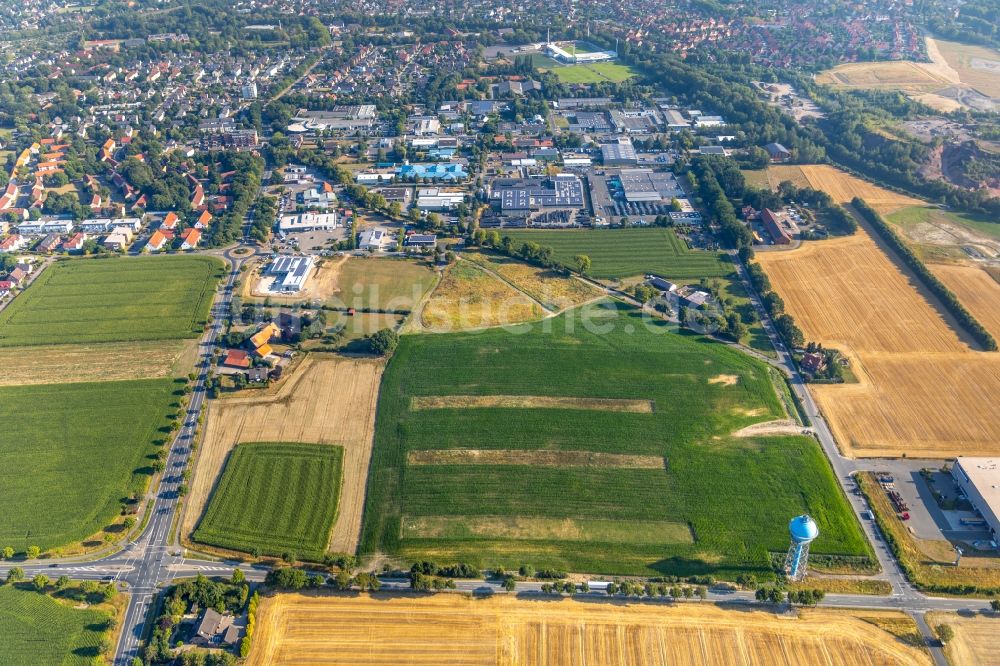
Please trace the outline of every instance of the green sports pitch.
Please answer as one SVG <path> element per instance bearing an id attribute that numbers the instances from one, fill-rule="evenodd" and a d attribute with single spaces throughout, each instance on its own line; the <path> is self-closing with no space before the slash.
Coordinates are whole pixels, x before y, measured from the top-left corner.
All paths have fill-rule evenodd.
<path id="1" fill-rule="evenodd" d="M 813 552 L 868 557 L 869 548 L 816 441 L 806 436 L 734 437 L 736 430 L 755 423 L 786 418 L 765 365 L 722 344 L 675 332 L 621 305 L 606 301 L 533 325 L 473 333 L 404 336 L 385 374 L 380 396 L 361 547 L 362 554 L 386 553 L 404 562 L 429 560 L 515 568 L 523 564 L 572 571 L 626 575 L 772 575 L 771 555 L 788 547 L 787 521 L 805 511 L 816 517 L 821 533 Z M 655 406 L 650 411 L 611 410 L 595 397 Z M 525 406 L 526 397 L 563 397 L 561 406 Z M 474 396 L 522 396 L 506 405 L 484 404 Z M 565 405 L 567 397 L 581 402 L 579 408 Z M 429 402 L 438 408 L 414 408 Z"/>

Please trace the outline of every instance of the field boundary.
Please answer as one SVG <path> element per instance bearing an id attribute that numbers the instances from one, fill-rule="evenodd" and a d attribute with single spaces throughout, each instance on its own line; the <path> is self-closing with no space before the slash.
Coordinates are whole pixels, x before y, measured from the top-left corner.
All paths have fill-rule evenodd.
<path id="1" fill-rule="evenodd" d="M 632 469 L 664 469 L 667 465 L 667 459 L 663 457 L 583 451 L 561 450 L 540 450 L 534 449 L 522 450 L 500 449 L 426 449 L 409 451 L 406 462 L 411 465 L 517 465 L 553 467 L 598 467 Z"/>
<path id="2" fill-rule="evenodd" d="M 413 411 L 444 409 L 499 408 L 520 409 L 568 409 L 606 411 L 645 414 L 655 413 L 655 402 L 651 400 L 600 398 L 589 398 L 564 396 L 472 395 L 444 395 L 440 396 L 412 396 L 409 407 Z"/>

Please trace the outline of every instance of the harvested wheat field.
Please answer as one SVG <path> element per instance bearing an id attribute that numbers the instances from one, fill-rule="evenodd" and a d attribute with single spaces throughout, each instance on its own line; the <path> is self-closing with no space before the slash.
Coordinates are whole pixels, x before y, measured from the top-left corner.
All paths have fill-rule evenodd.
<path id="1" fill-rule="evenodd" d="M 784 618 L 763 611 L 725 610 L 706 604 L 663 605 L 618 601 L 582 602 L 571 600 L 520 600 L 507 596 L 477 599 L 457 594 L 415 597 L 399 595 L 323 596 L 284 594 L 265 598 L 258 612 L 253 646 L 247 663 L 251 666 L 278 664 L 311 664 L 510 665 L 567 666 L 580 664 L 653 665 L 823 664 L 830 666 L 929 664 L 929 657 L 875 626 L 844 613 L 815 610 Z"/>
<path id="2" fill-rule="evenodd" d="M 930 265 L 932 272 L 952 290 L 962 303 L 986 328 L 994 336 L 1000 338 L 1000 283 L 983 270 L 973 266 Z"/>
<path id="3" fill-rule="evenodd" d="M 338 515 L 332 531 L 330 551 L 353 553 L 356 549 L 362 515 L 374 427 L 375 410 L 383 364 L 379 361 L 310 354 L 297 368 L 294 375 L 275 395 L 264 397 L 244 397 L 212 401 L 184 516 L 183 535 L 190 535 L 204 511 L 207 499 L 215 485 L 229 453 L 238 442 L 291 442 L 341 445 L 344 449 L 342 488 Z"/>
<path id="4" fill-rule="evenodd" d="M 954 638 L 945 645 L 945 653 L 951 666 L 975 666 L 1000 663 L 1000 643 L 997 639 L 997 632 L 1000 627 L 1000 621 L 994 617 L 982 616 L 966 617 L 951 613 L 929 613 L 926 618 L 928 623 L 935 627 L 941 624 L 949 625 L 954 630 Z"/>
<path id="5" fill-rule="evenodd" d="M 122 342 L 0 348 L 0 367 L 5 368 L 0 378 L 0 386 L 144 379 L 186 374 L 193 368 L 197 353 L 197 340 L 162 340 L 158 341 Z"/>
<path id="6" fill-rule="evenodd" d="M 907 455 L 942 456 L 985 454 L 1000 451 L 1000 420 L 995 418 L 994 397 L 1000 389 L 1000 354 L 973 351 L 956 333 L 945 316 L 933 306 L 915 282 L 902 272 L 862 228 L 853 236 L 808 244 L 790 252 L 758 254 L 758 259 L 808 340 L 841 350 L 851 358 L 858 384 L 820 385 L 810 387 L 845 453 L 861 456 Z"/>
<path id="7" fill-rule="evenodd" d="M 924 202 L 904 194 L 897 193 L 851 175 L 829 165 L 804 165 L 799 167 L 812 188 L 826 192 L 838 203 L 847 204 L 855 197 L 860 197 L 880 213 L 884 215 L 908 206 L 923 205 Z"/>
<path id="8" fill-rule="evenodd" d="M 541 318 L 545 312 L 540 304 L 472 263 L 463 261 L 448 268 L 446 273 L 425 304 L 420 319 L 423 329 L 435 332 L 447 332 L 516 324 Z"/>

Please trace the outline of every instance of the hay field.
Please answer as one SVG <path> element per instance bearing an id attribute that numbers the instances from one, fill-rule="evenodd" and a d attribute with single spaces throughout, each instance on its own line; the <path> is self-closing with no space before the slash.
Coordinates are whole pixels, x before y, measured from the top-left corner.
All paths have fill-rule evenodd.
<path id="1" fill-rule="evenodd" d="M 453 593 L 422 597 L 381 595 L 323 596 L 287 594 L 265 598 L 258 612 L 249 666 L 308 663 L 339 664 L 515 665 L 566 666 L 581 664 L 656 665 L 739 664 L 826 664 L 830 666 L 929 664 L 929 657 L 872 624 L 843 613 L 815 610 L 801 613 L 798 618 L 780 618 L 762 611 L 724 610 L 709 604 L 650 605 L 618 601 L 597 603 L 569 600 L 525 601 L 505 596 L 478 600 Z"/>
<path id="2" fill-rule="evenodd" d="M 0 348 L 0 366 L 5 370 L 0 376 L 0 386 L 6 386 L 142 379 L 181 375 L 189 371 L 194 362 L 197 352 L 197 340 L 165 340 L 113 343 L 47 345 L 34 347 Z"/>
<path id="3" fill-rule="evenodd" d="M 528 296 L 469 262 L 463 262 L 450 267 L 425 304 L 419 320 L 423 329 L 438 332 L 464 330 L 515 324 L 542 318 L 545 312 L 541 305 Z"/>
<path id="4" fill-rule="evenodd" d="M 204 511 L 206 501 L 218 479 L 228 454 L 238 442 L 296 442 L 340 445 L 344 447 L 343 476 L 339 513 L 332 532 L 330 551 L 354 553 L 360 529 L 371 450 L 376 403 L 383 364 L 375 361 L 310 354 L 298 367 L 293 378 L 274 395 L 260 398 L 245 397 L 212 401 L 184 516 L 183 535 L 190 535 Z"/>
<path id="5" fill-rule="evenodd" d="M 995 336 L 1000 337 L 1000 284 L 982 269 L 972 266 L 950 266 L 930 264 L 930 270 L 953 291 L 965 307 Z"/>
<path id="6" fill-rule="evenodd" d="M 576 306 L 603 296 L 602 293 L 584 281 L 562 275 L 553 270 L 544 269 L 498 254 L 488 254 L 481 252 L 465 252 L 462 257 L 472 261 L 495 273 L 552 311 L 559 311 L 568 307 Z"/>
<path id="7" fill-rule="evenodd" d="M 997 630 L 1000 626 L 1000 622 L 994 617 L 982 616 L 967 617 L 952 613 L 928 613 L 926 620 L 933 627 L 942 624 L 947 624 L 954 630 L 955 638 L 945 646 L 945 653 L 950 664 L 954 666 L 970 666 L 1000 663 L 1000 643 L 997 639 Z"/>
<path id="8" fill-rule="evenodd" d="M 994 395 L 1000 390 L 1000 355 L 975 352 L 960 339 L 944 317 L 927 299 L 918 286 L 885 255 L 863 228 L 852 237 L 805 244 L 795 251 L 759 254 L 758 259 L 808 339 L 841 349 L 851 357 L 859 383 L 810 387 L 844 451 L 858 456 L 907 455 L 946 456 L 1000 451 L 1000 422 L 995 417 Z"/>

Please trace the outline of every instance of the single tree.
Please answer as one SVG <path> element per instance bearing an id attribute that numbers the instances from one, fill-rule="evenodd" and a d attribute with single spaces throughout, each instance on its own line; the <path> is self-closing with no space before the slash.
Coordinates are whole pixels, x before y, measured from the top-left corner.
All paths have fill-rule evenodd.
<path id="1" fill-rule="evenodd" d="M 576 266 L 578 271 L 582 274 L 588 273 L 591 267 L 591 258 L 587 255 L 580 254 L 574 257 L 574 262 Z"/>

